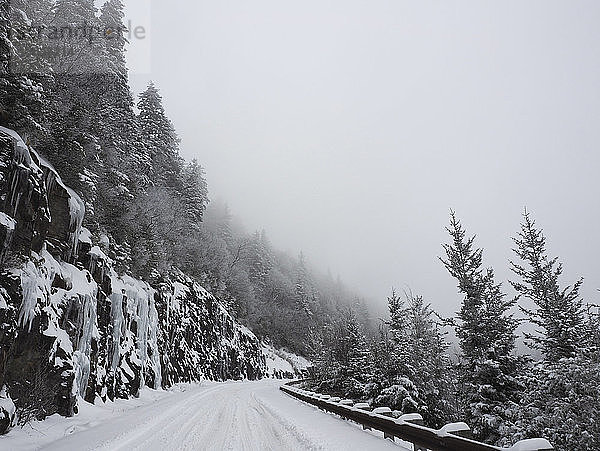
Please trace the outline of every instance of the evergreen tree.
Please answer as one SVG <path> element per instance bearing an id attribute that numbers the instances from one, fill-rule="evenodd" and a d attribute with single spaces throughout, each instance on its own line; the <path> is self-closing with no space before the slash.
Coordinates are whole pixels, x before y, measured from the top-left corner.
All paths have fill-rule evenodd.
<path id="1" fill-rule="evenodd" d="M 559 279 L 562 273 L 562 264 L 558 262 L 558 258 L 549 259 L 546 250 L 546 239 L 542 231 L 536 227 L 529 214 L 525 211 L 520 231 L 514 241 L 516 245 L 514 251 L 523 264 L 511 262 L 511 269 L 522 280 L 511 283 L 517 292 L 519 298 L 527 298 L 535 304 L 534 310 L 520 306 L 522 310 L 533 324 L 540 328 L 538 335 L 526 333 L 531 345 L 541 350 L 548 361 L 556 361 L 565 357 L 574 357 L 577 351 L 584 343 L 583 331 L 584 321 L 583 303 L 578 293 L 584 279 L 580 279 L 572 286 L 560 287 Z"/>
<path id="2" fill-rule="evenodd" d="M 104 49 L 105 62 L 107 71 L 118 76 L 125 81 L 127 80 L 127 71 L 125 53 L 125 43 L 126 45 L 124 18 L 125 18 L 123 1 L 119 0 L 108 0 L 103 5 L 101 9 L 100 20 L 99 19 L 101 36 L 105 43 L 105 51 Z"/>
<path id="3" fill-rule="evenodd" d="M 247 242 L 247 257 L 246 261 L 249 277 L 253 284 L 262 293 L 266 287 L 268 274 L 273 267 L 274 259 L 270 245 L 264 230 L 259 232 L 254 233 Z"/>
<path id="4" fill-rule="evenodd" d="M 182 175 L 181 190 L 182 200 L 184 204 L 186 214 L 193 224 L 197 224 L 201 223 L 208 203 L 208 190 L 203 169 L 195 158 L 191 163 L 187 164 L 183 169 Z"/>
<path id="5" fill-rule="evenodd" d="M 54 17 L 50 27 L 48 36 L 56 45 L 53 62 L 54 71 L 58 74 L 74 76 L 78 75 L 100 73 L 104 71 L 102 56 L 104 52 L 104 40 L 99 31 L 101 27 L 97 17 L 97 10 L 94 4 L 94 0 L 57 0 L 54 10 Z"/>
<path id="6" fill-rule="evenodd" d="M 364 397 L 369 394 L 367 385 L 372 377 L 372 368 L 370 355 L 370 351 L 367 345 L 365 336 L 361 329 L 355 314 L 350 310 L 347 314 L 345 320 L 345 336 L 347 353 L 346 354 L 346 360 L 343 365 L 344 393 L 345 397 L 358 398 Z"/>
<path id="7" fill-rule="evenodd" d="M 396 362 L 394 358 L 394 343 L 391 338 L 387 325 L 383 323 L 379 325 L 378 334 L 378 338 L 374 340 L 371 348 L 372 350 L 374 365 L 374 372 L 372 382 L 373 385 L 372 390 L 376 393 L 380 393 L 385 388 L 393 384 L 393 380 L 397 373 L 396 368 Z"/>
<path id="8" fill-rule="evenodd" d="M 600 359 L 581 353 L 574 357 L 566 357 L 556 361 L 542 360 L 523 374 L 522 379 L 524 387 L 519 407 L 515 410 L 516 416 L 511 427 L 504 431 L 504 441 L 500 443 L 508 445 L 516 440 L 539 437 L 547 438 L 557 450 L 586 451 L 600 449 L 600 424 L 597 420 L 600 407 Z"/>
<path id="9" fill-rule="evenodd" d="M 295 302 L 295 309 L 302 315 L 309 317 L 313 314 L 310 304 L 311 290 L 303 253 L 300 253 L 298 260 L 298 265 L 295 288 L 295 293 L 296 297 Z"/>
<path id="10" fill-rule="evenodd" d="M 475 436 L 481 440 L 493 443 L 501 438 L 501 429 L 506 425 L 519 394 L 519 385 L 516 377 L 521 361 L 512 354 L 515 346 L 515 330 L 518 322 L 507 312 L 515 304 L 515 300 L 507 300 L 501 290 L 501 285 L 495 282 L 493 270 L 482 268 L 483 249 L 474 246 L 475 237 L 466 238 L 466 233 L 452 211 L 448 231 L 452 240 L 450 244 L 444 244 L 446 258 L 441 260 L 448 271 L 458 282 L 458 289 L 464 296 L 455 326 L 464 361 L 461 366 L 461 377 L 465 392 L 461 394 L 465 407 L 464 417 L 471 426 Z"/>
<path id="11" fill-rule="evenodd" d="M 422 296 L 414 296 L 409 292 L 408 297 L 408 333 L 406 339 L 410 345 L 410 356 L 414 369 L 413 380 L 419 392 L 419 396 L 423 403 L 419 410 L 427 424 L 434 427 L 440 427 L 455 419 L 455 401 L 453 396 L 452 383 L 453 369 L 447 353 L 448 345 L 434 318 L 434 313 L 429 304 L 426 304 Z"/>
<path id="12" fill-rule="evenodd" d="M 1 0 L 0 5 L 0 94 L 0 124 L 17 130 L 33 144 L 47 132 L 45 118 L 48 111 L 47 98 L 53 83 L 53 76 L 47 49 L 47 41 L 39 37 L 39 31 L 47 27 L 52 5 L 48 0 Z"/>
<path id="13" fill-rule="evenodd" d="M 346 308 L 339 317 L 323 327 L 319 336 L 307 340 L 313 361 L 313 367 L 312 374 L 315 387 L 320 391 L 356 399 L 363 399 L 370 394 L 371 390 L 370 384 L 374 376 L 373 360 L 363 332 L 354 312 Z M 311 328 L 311 334 L 315 334 L 315 330 Z"/>
<path id="14" fill-rule="evenodd" d="M 393 291 L 387 302 L 391 320 L 387 323 L 388 329 L 381 331 L 381 338 L 375 347 L 374 354 L 379 378 L 385 382 L 380 384 L 377 402 L 407 412 L 420 412 L 428 424 L 436 427 L 445 423 L 453 418 L 454 410 L 451 388 L 452 371 L 444 338 L 433 318 L 433 312 L 420 296 L 414 296 L 410 292 L 403 298 Z"/>
<path id="15" fill-rule="evenodd" d="M 396 293 L 393 289 L 391 294 L 388 298 L 388 308 L 390 316 L 389 329 L 390 338 L 393 345 L 391 359 L 393 375 L 390 384 L 394 385 L 399 377 L 407 377 L 411 380 L 414 375 L 414 370 L 412 357 L 410 353 L 410 348 L 408 339 L 409 321 L 409 310 L 406 306 L 403 298 Z"/>
<path id="16" fill-rule="evenodd" d="M 100 93 L 97 106 L 94 111 L 93 132 L 98 138 L 100 148 L 99 163 L 98 197 L 95 207 L 97 222 L 119 241 L 124 239 L 123 231 L 128 227 L 122 220 L 136 195 L 143 195 L 147 180 L 144 176 L 150 172 L 150 160 L 141 148 L 138 133 L 133 98 L 129 88 L 127 70 L 125 62 L 124 7 L 120 0 L 109 0 L 102 6 L 99 21 L 103 47 L 101 56 L 102 62 L 102 72 L 96 75 L 95 89 Z"/>
<path id="17" fill-rule="evenodd" d="M 505 433 L 505 444 L 515 438 L 522 439 L 542 436 L 548 438 L 557 449 L 584 450 L 598 449 L 600 433 L 595 417 L 599 407 L 600 367 L 597 343 L 597 320 L 594 316 L 592 306 L 587 317 L 579 293 L 583 279 L 578 280 L 573 286 L 561 287 L 559 280 L 562 273 L 562 265 L 557 258 L 549 259 L 546 250 L 546 237 L 525 211 L 520 231 L 514 241 L 516 245 L 514 251 L 521 261 L 517 263 L 511 261 L 511 269 L 521 280 L 512 283 L 520 298 L 528 299 L 536 306 L 532 309 L 520 307 L 537 329 L 535 334 L 526 333 L 529 345 L 542 351 L 544 358 L 529 368 L 521 377 L 525 389 L 512 426 Z"/>
<path id="18" fill-rule="evenodd" d="M 382 374 L 384 377 L 377 390 L 375 400 L 378 404 L 388 406 L 393 409 L 407 413 L 416 412 L 422 404 L 417 387 L 413 382 L 415 371 L 413 358 L 410 354 L 411 348 L 408 338 L 409 334 L 409 311 L 402 297 L 392 290 L 392 294 L 388 298 L 388 307 L 390 315 L 390 321 L 386 324 L 387 330 L 380 330 L 381 337 L 375 348 L 376 361 L 375 365 L 377 369 L 374 374 Z"/>
<path id="19" fill-rule="evenodd" d="M 140 95 L 138 120 L 142 142 L 146 153 L 150 159 L 152 166 L 148 175 L 149 182 L 157 186 L 164 186 L 179 192 L 181 188 L 181 182 L 182 160 L 178 153 L 179 140 L 172 124 L 166 115 L 160 94 L 154 84 L 150 83 L 146 90 Z"/>
<path id="20" fill-rule="evenodd" d="M 316 390 L 325 393 L 337 393 L 342 396 L 345 394 L 340 384 L 340 375 L 342 371 L 337 350 L 339 343 L 338 338 L 340 337 L 339 332 L 338 323 L 333 322 L 326 325 L 319 331 L 311 330 L 308 342 L 309 348 L 309 355 L 313 364 L 311 369 L 312 383 Z"/>

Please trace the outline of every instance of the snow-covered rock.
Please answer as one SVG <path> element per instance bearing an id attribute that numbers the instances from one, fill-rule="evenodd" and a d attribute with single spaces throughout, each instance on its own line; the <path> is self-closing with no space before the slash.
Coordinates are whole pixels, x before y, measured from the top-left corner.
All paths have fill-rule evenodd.
<path id="1" fill-rule="evenodd" d="M 184 274 L 175 271 L 149 283 L 115 272 L 112 261 L 106 254 L 110 242 L 101 236 L 96 240 L 82 225 L 86 208 L 78 195 L 65 185 L 52 165 L 23 142 L 15 132 L 0 127 L 0 264 L 11 253 L 10 268 L 0 269 L 0 348 L 11 352 L 0 352 L 0 386 L 8 387 L 0 395 L 0 432 L 9 392 L 16 401 L 17 411 L 35 398 L 40 408 L 34 417 L 42 417 L 56 413 L 69 416 L 77 412 L 77 397 L 90 401 L 137 396 L 143 387 L 160 388 L 180 382 L 191 382 L 203 379 L 254 379 L 263 377 L 266 372 L 265 360 L 258 340 L 251 331 L 236 322 L 217 299 Z"/>
<path id="2" fill-rule="evenodd" d="M 187 382 L 206 378 L 214 380 L 237 379 L 255 379 L 263 377 L 266 372 L 266 364 L 257 337 L 246 328 L 238 324 L 214 296 L 182 273 L 174 273 L 158 284 L 157 310 L 159 314 L 160 328 L 159 347 L 163 360 L 163 379 L 167 385 L 179 382 Z"/>

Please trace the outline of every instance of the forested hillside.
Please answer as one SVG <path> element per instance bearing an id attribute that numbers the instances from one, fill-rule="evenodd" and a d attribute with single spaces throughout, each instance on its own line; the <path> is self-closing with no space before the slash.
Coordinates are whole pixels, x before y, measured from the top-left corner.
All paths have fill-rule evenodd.
<path id="1" fill-rule="evenodd" d="M 270 375 L 291 375 L 312 362 L 308 384 L 315 391 L 389 407 L 399 413 L 420 413 L 428 426 L 438 427 L 452 421 L 467 421 L 476 439 L 503 446 L 528 437 L 545 437 L 559 450 L 600 450 L 600 322 L 597 307 L 579 294 L 583 280 L 564 282 L 561 263 L 547 252 L 545 235 L 526 211 L 515 233 L 511 280 L 501 281 L 485 260 L 484 251 L 452 212 L 446 242 L 440 249 L 440 262 L 457 284 L 456 315 L 442 319 L 418 292 L 391 293 L 388 299 L 389 315 L 384 321 L 372 318 L 367 305 L 338 279 L 316 272 L 301 252 L 292 256 L 275 248 L 264 231 L 246 231 L 225 203 L 212 201 L 201 157 L 212 149 L 189 149 L 199 160 L 186 161 L 180 156 L 181 144 L 157 86 L 151 83 L 138 95 L 129 88 L 122 0 L 107 0 L 99 10 L 92 0 L 0 0 L 0 431 L 57 413 L 68 416 L 76 414 L 78 398 L 93 402 L 137 396 L 143 387 L 159 388 L 204 379 L 257 379 Z M 519 354 L 515 345 L 520 324 L 525 326 L 527 345 L 542 357 Z M 459 347 L 452 353 L 446 336 L 452 329 Z"/>
<path id="2" fill-rule="evenodd" d="M 9 426 L 13 398 L 21 423 L 57 412 L 69 416 L 76 411 L 76 394 L 90 401 L 136 395 L 142 386 L 165 387 L 177 382 L 203 379 L 260 378 L 265 374 L 265 361 L 258 339 L 306 355 L 308 337 L 341 311 L 353 307 L 367 323 L 366 309 L 337 281 L 316 275 L 302 256 L 292 257 L 273 248 L 263 232 L 249 233 L 234 227 L 227 206 L 209 203 L 209 192 L 200 161 L 185 162 L 179 153 L 179 141 L 156 86 L 151 83 L 137 100 L 129 88 L 123 31 L 123 2 L 109 0 L 97 11 L 92 0 L 4 0 L 0 1 L 0 258 L 2 265 L 0 277 L 0 381 L 3 403 L 2 431 Z M 40 39 L 40 35 L 61 29 L 60 39 Z M 83 23 L 94 37 L 78 35 Z"/>

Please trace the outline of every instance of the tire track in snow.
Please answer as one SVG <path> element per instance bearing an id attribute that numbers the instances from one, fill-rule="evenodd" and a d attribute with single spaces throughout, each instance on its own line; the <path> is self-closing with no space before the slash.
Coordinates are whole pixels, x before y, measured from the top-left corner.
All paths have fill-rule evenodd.
<path id="1" fill-rule="evenodd" d="M 153 403 L 116 414 L 89 428 L 63 437 L 43 449 L 52 450 L 141 450 L 145 451 L 196 450 L 275 450 L 361 450 L 404 450 L 393 443 L 361 430 L 354 425 L 291 398 L 279 390 L 280 383 L 268 380 L 256 382 L 231 382 L 208 386 L 193 387 L 182 393 L 170 394 Z"/>
<path id="2" fill-rule="evenodd" d="M 155 403 L 133 409 L 120 416 L 89 429 L 69 435 L 42 448 L 47 451 L 60 450 L 73 450 L 72 441 L 77 440 L 77 450 L 107 450 L 130 449 L 134 446 L 136 441 L 143 441 L 145 436 L 152 436 L 152 431 L 156 431 L 161 423 L 167 423 L 175 421 L 180 418 L 182 408 L 193 409 L 196 402 L 220 389 L 219 385 L 211 388 L 198 388 L 198 392 L 192 394 L 188 399 L 180 400 L 186 392 L 164 398 Z"/>

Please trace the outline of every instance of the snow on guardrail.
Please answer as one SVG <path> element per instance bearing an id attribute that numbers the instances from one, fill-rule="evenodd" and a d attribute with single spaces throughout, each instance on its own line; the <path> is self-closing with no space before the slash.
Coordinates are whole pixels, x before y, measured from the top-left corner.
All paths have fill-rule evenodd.
<path id="1" fill-rule="evenodd" d="M 394 419 L 392 410 L 388 408 L 376 408 L 371 411 L 372 407 L 367 403 L 355 403 L 351 400 L 342 400 L 295 387 L 291 385 L 301 381 L 293 381 L 279 387 L 285 393 L 325 411 L 362 425 L 363 429 L 373 429 L 383 432 L 385 438 L 398 439 L 411 443 L 419 450 L 480 451 L 549 451 L 554 449 L 548 441 L 542 438 L 521 440 L 510 448 L 501 448 L 473 440 L 459 435 L 470 432 L 468 425 L 462 422 L 448 424 L 438 430 L 422 426 L 422 417 L 418 414 L 406 414 Z"/>

